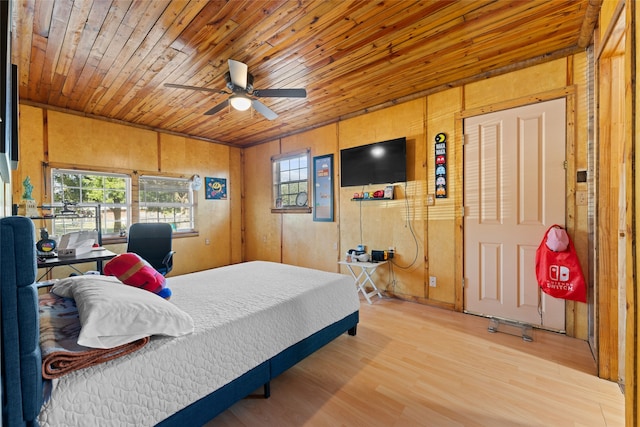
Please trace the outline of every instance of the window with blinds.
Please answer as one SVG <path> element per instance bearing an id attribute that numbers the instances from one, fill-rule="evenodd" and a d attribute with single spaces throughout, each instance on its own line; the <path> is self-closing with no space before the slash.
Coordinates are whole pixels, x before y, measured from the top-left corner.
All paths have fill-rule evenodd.
<path id="1" fill-rule="evenodd" d="M 169 223 L 176 232 L 194 231 L 195 227 L 194 219 L 195 211 L 193 192 L 190 179 L 147 176 L 140 176 L 139 181 L 139 222 L 147 222 Z"/>

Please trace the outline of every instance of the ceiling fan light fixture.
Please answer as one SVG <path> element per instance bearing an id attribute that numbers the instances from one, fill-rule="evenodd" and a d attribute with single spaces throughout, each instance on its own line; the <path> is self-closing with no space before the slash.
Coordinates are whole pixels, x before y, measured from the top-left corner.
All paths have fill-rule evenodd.
<path id="1" fill-rule="evenodd" d="M 264 89 L 258 90 L 253 88 L 253 76 L 248 71 L 247 65 L 241 62 L 230 59 L 228 60 L 229 70 L 225 75 L 226 87 L 231 91 L 211 89 L 212 88 L 165 83 L 167 87 L 188 89 L 193 90 L 199 90 L 228 95 L 230 96 L 203 114 L 209 116 L 215 114 L 223 110 L 232 108 L 241 111 L 245 111 L 251 108 L 268 120 L 274 120 L 279 116 L 257 98 L 306 98 L 307 94 L 305 89 L 299 88 Z"/>
<path id="2" fill-rule="evenodd" d="M 241 111 L 245 111 L 249 109 L 250 108 L 252 103 L 250 99 L 246 97 L 238 95 L 234 95 L 230 97 L 229 101 L 232 106 L 237 110 Z"/>

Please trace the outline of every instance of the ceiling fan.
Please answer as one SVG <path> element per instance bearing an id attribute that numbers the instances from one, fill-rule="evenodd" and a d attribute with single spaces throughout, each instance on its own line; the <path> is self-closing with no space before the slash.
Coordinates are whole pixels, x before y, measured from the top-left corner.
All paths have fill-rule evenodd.
<path id="1" fill-rule="evenodd" d="M 241 62 L 230 59 L 228 61 L 229 71 L 225 74 L 226 86 L 231 92 L 211 88 L 165 83 L 164 86 L 174 88 L 205 91 L 215 93 L 230 95 L 229 98 L 204 113 L 206 115 L 213 115 L 230 105 L 239 111 L 244 111 L 252 107 L 270 121 L 278 117 L 276 113 L 256 98 L 277 97 L 305 98 L 307 94 L 305 89 L 254 89 L 253 84 L 253 75 L 248 72 L 248 66 Z"/>

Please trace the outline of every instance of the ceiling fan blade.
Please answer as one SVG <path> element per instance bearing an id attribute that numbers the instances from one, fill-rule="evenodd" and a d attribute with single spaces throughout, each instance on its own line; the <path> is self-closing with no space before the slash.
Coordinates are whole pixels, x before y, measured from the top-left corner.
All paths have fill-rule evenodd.
<path id="1" fill-rule="evenodd" d="M 228 99 L 212 108 L 203 114 L 206 115 L 211 115 L 215 114 L 225 108 L 229 105 L 229 101 Z"/>
<path id="2" fill-rule="evenodd" d="M 285 89 L 265 89 L 257 90 L 257 89 L 252 92 L 252 95 L 258 97 L 279 97 L 302 98 L 306 98 L 307 94 L 305 89 Z"/>
<path id="3" fill-rule="evenodd" d="M 231 81 L 234 86 L 240 87 L 243 89 L 247 89 L 247 84 L 248 66 L 241 62 L 230 59 L 228 61 Z"/>
<path id="4" fill-rule="evenodd" d="M 175 84 L 169 83 L 165 83 L 164 86 L 167 87 L 181 89 L 196 90 L 209 92 L 219 94 L 230 94 L 227 92 L 222 90 L 209 88 L 205 87 L 201 87 L 185 85 Z"/>
<path id="5" fill-rule="evenodd" d="M 269 120 L 273 120 L 277 118 L 278 116 L 275 112 L 270 109 L 265 105 L 259 101 L 254 99 L 252 101 L 252 105 L 255 110 L 261 114 L 266 118 Z"/>

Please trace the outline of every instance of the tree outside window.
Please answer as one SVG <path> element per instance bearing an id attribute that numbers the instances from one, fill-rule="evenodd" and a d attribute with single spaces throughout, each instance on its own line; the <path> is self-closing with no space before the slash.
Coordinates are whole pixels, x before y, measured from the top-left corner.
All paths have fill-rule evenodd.
<path id="1" fill-rule="evenodd" d="M 53 222 L 54 234 L 63 234 L 71 231 L 90 230 L 95 229 L 95 219 L 89 218 L 94 214 L 94 209 L 83 209 L 83 205 L 100 205 L 102 232 L 103 236 L 120 235 L 127 230 L 129 222 L 130 204 L 130 179 L 127 175 L 102 173 L 83 171 L 53 169 L 52 174 L 52 201 L 54 205 L 54 214 L 62 214 L 64 204 L 73 208 L 82 218 L 72 221 L 62 220 Z"/>

